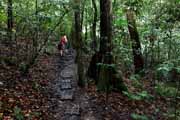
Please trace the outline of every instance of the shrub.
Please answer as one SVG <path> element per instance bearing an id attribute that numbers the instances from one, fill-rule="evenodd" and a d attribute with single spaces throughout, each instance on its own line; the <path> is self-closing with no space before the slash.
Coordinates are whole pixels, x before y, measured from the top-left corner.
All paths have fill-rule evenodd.
<path id="1" fill-rule="evenodd" d="M 158 83 L 155 87 L 156 92 L 160 95 L 166 97 L 174 97 L 176 95 L 177 89 L 174 87 L 169 86 L 163 83 Z"/>

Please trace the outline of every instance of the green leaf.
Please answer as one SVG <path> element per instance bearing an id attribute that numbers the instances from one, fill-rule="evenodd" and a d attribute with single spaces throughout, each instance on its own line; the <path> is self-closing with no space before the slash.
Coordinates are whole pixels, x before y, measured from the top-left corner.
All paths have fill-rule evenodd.
<path id="1" fill-rule="evenodd" d="M 118 26 L 127 26 L 127 20 L 119 19 L 115 21 L 115 24 Z"/>
<path id="2" fill-rule="evenodd" d="M 131 117 L 132 119 L 135 120 L 149 120 L 147 116 L 145 115 L 141 115 L 133 113 L 132 112 Z"/>
<path id="3" fill-rule="evenodd" d="M 21 109 L 16 106 L 15 105 L 14 112 L 15 118 L 18 120 L 24 120 L 24 115 L 22 113 Z"/>

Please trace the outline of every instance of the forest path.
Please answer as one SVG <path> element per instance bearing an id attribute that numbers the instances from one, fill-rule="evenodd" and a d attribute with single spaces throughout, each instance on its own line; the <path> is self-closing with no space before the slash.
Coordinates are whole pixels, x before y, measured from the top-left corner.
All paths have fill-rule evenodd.
<path id="1" fill-rule="evenodd" d="M 100 118 L 95 117 L 94 111 L 92 107 L 91 106 L 90 98 L 83 88 L 79 88 L 77 84 L 77 66 L 75 63 L 76 52 L 72 49 L 70 49 L 63 55 L 65 56 L 60 57 L 60 54 L 57 54 L 55 58 L 54 65 L 56 67 L 56 79 L 53 81 L 51 83 L 48 87 L 48 90 L 51 97 L 50 98 L 49 103 L 51 107 L 50 106 L 50 111 L 53 112 L 53 116 L 54 116 L 53 120 L 99 120 Z"/>

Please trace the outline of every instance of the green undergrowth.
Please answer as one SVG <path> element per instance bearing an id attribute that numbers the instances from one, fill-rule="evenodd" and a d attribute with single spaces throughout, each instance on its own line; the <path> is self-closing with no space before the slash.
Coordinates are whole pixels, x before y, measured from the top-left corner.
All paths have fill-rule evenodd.
<path id="1" fill-rule="evenodd" d="M 135 120 L 149 120 L 147 116 L 145 115 L 141 115 L 134 113 L 132 113 L 131 116 L 132 119 Z"/>
<path id="2" fill-rule="evenodd" d="M 155 98 L 146 91 L 139 92 L 135 93 L 127 92 L 128 91 L 123 91 L 123 94 L 127 96 L 130 100 L 138 100 L 136 101 L 141 100 L 153 100 L 151 99 Z"/>
<path id="3" fill-rule="evenodd" d="M 177 88 L 173 86 L 171 86 L 168 84 L 166 84 L 162 82 L 158 83 L 155 87 L 155 89 L 156 93 L 160 95 L 160 96 L 167 97 L 175 97 L 175 96 L 177 92 Z"/>

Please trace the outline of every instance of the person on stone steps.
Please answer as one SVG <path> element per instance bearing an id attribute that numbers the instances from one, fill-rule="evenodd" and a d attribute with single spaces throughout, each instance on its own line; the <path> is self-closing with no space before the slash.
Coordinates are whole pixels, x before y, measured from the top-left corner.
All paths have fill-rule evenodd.
<path id="1" fill-rule="evenodd" d="M 62 56 L 65 50 L 66 46 L 68 42 L 67 37 L 65 34 L 64 36 L 62 36 L 58 45 L 58 49 L 60 50 L 60 55 Z"/>

